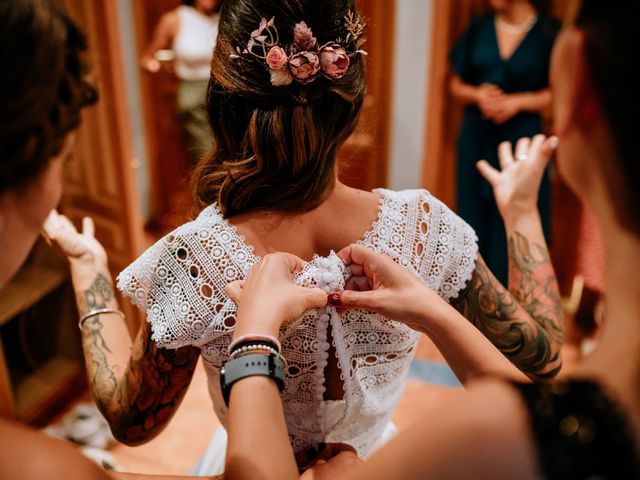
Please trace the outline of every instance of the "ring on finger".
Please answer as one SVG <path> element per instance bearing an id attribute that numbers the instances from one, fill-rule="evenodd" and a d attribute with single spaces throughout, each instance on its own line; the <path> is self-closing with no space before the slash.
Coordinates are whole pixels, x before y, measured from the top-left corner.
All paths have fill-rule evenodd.
<path id="1" fill-rule="evenodd" d="M 524 161 L 528 159 L 528 155 L 524 154 L 521 154 L 517 156 L 517 159 L 523 161 Z"/>

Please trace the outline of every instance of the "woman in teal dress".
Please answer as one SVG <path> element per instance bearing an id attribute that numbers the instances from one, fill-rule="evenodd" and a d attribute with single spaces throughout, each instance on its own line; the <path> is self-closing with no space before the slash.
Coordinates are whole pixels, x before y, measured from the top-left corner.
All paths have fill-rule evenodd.
<path id="1" fill-rule="evenodd" d="M 495 205 L 490 188 L 477 171 L 475 165 L 478 160 L 485 159 L 494 167 L 498 167 L 497 148 L 502 141 L 516 142 L 520 137 L 531 137 L 542 132 L 542 113 L 550 104 L 551 96 L 548 86 L 548 76 L 551 51 L 561 24 L 557 19 L 542 14 L 541 6 L 527 0 L 491 0 L 493 14 L 475 18 L 451 50 L 450 59 L 452 71 L 451 90 L 453 96 L 465 104 L 464 116 L 457 143 L 457 213 L 475 228 L 479 238 L 480 250 L 488 265 L 502 283 L 507 285 L 507 248 L 503 222 Z M 549 241 L 550 207 L 550 188 L 548 174 L 540 189 L 539 206 L 546 236 Z"/>

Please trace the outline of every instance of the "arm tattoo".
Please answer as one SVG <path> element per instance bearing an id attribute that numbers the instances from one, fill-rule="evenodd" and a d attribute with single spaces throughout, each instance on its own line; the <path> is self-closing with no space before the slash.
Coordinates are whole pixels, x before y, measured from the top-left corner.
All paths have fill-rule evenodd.
<path id="1" fill-rule="evenodd" d="M 564 334 L 563 313 L 559 288 L 547 248 L 540 245 L 534 244 L 537 255 L 533 252 L 527 238 L 516 231 L 509 239 L 509 290 L 513 293 L 520 304 L 551 336 L 555 342 L 562 343 Z"/>
<path id="2" fill-rule="evenodd" d="M 182 400 L 189 384 L 199 356 L 199 348 L 189 346 L 174 350 L 159 348 L 151 339 L 150 325 L 145 321 L 136 339 L 124 375 L 119 380 L 113 366 L 123 359 L 115 359 L 103 335 L 104 324 L 99 314 L 86 320 L 83 325 L 83 344 L 89 372 L 91 389 L 98 405 L 108 421 L 115 436 L 118 440 L 131 445 L 143 443 L 158 434 L 167 424 Z M 84 292 L 88 310 L 106 307 L 115 297 L 111 283 L 103 274 L 98 274 L 92 285 Z"/>
<path id="3" fill-rule="evenodd" d="M 145 321 L 140 337 L 144 340 L 134 346 L 134 350 L 123 380 L 118 386 L 112 405 L 112 411 L 117 412 L 115 420 L 111 425 L 114 435 L 123 442 L 131 445 L 143 443 L 158 434 L 167 425 L 183 399 L 195 369 L 200 352 L 198 348 L 189 346 L 173 350 L 158 347 L 151 339 L 150 325 Z"/>
<path id="4" fill-rule="evenodd" d="M 116 378 L 108 363 L 107 354 L 112 352 L 105 343 L 101 332 L 103 324 L 100 315 L 94 315 L 84 322 L 82 328 L 86 335 L 83 339 L 85 355 L 88 364 L 94 367 L 89 369 L 90 373 L 90 385 L 101 409 L 105 408 L 104 401 L 112 396 L 117 384 Z M 89 311 L 106 307 L 108 302 L 114 298 L 114 294 L 111 284 L 104 274 L 99 273 L 93 282 L 85 292 L 85 302 Z"/>
<path id="5" fill-rule="evenodd" d="M 455 307 L 468 319 L 501 351 L 520 369 L 530 377 L 536 379 L 545 379 L 554 377 L 559 371 L 561 367 L 560 349 L 562 340 L 562 314 L 555 276 L 545 248 L 537 246 L 541 258 L 535 259 L 529 248 L 529 243 L 518 233 L 509 239 L 511 268 L 510 283 L 515 291 L 514 295 L 505 289 L 489 270 L 479 255 L 476 267 L 468 287 L 454 303 Z"/>

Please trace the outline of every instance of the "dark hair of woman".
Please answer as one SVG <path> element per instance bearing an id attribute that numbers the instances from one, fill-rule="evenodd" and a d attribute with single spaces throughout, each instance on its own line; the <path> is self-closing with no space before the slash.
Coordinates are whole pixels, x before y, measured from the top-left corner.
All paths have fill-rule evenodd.
<path id="1" fill-rule="evenodd" d="M 585 32 L 586 39 L 587 61 L 590 69 L 588 76 L 598 94 L 600 105 L 606 118 L 616 153 L 616 157 L 610 160 L 618 162 L 619 169 L 609 169 L 610 174 L 607 178 L 610 184 L 609 190 L 615 194 L 614 203 L 619 221 L 626 228 L 640 235 L 640 176 L 639 159 L 637 149 L 637 116 L 640 109 L 640 96 L 637 92 L 637 77 L 633 60 L 630 56 L 637 46 L 636 26 L 637 20 L 640 16 L 640 4 L 636 2 L 603 2 L 599 0 L 584 0 L 579 3 L 574 24 Z M 614 177 L 616 171 L 622 172 Z"/>
<path id="2" fill-rule="evenodd" d="M 217 147 L 208 158 L 201 160 L 194 177 L 195 194 L 202 207 L 216 201 L 225 217 L 260 209 L 276 209 L 288 211 L 306 211 L 318 206 L 333 187 L 335 180 L 335 153 L 353 131 L 357 123 L 365 95 L 366 83 L 364 63 L 361 55 L 353 56 L 346 75 L 335 82 L 321 77 L 306 85 L 295 82 L 287 86 L 272 86 L 267 68 L 250 56 L 232 57 L 238 47 L 244 49 L 253 31 L 257 28 L 262 18 L 274 18 L 282 45 L 292 44 L 294 24 L 305 21 L 321 45 L 346 36 L 344 17 L 349 10 L 356 12 L 354 0 L 239 0 L 222 4 L 218 37 L 213 59 L 207 108 Z"/>
<path id="3" fill-rule="evenodd" d="M 87 80 L 87 68 L 83 60 L 86 44 L 85 38 L 68 16 L 49 0 L 3 0 L 0 4 L 0 60 L 4 73 L 0 77 L 0 180 L 0 192 L 32 180 L 45 168 L 50 158 L 58 154 L 68 133 L 75 129 L 80 123 L 80 111 L 84 106 L 95 103 L 97 99 L 97 91 Z"/>

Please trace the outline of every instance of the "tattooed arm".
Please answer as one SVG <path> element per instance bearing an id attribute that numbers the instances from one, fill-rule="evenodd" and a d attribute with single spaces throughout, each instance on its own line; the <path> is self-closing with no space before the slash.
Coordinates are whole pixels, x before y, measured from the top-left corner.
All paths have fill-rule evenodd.
<path id="1" fill-rule="evenodd" d="M 520 254 L 519 247 L 512 245 L 510 249 L 510 262 L 518 275 L 510 273 L 510 291 L 506 290 L 488 269 L 481 256 L 477 256 L 476 267 L 467 290 L 452 304 L 523 372 L 533 379 L 546 379 L 554 377 L 559 371 L 562 365 L 560 353 L 563 331 L 563 318 L 560 306 L 557 283 L 550 262 L 527 256 L 524 264 L 518 263 Z M 509 243 L 521 241 L 528 246 L 528 242 L 519 232 L 515 232 Z M 514 276 L 519 280 L 512 280 Z"/>
<path id="2" fill-rule="evenodd" d="M 556 140 L 539 135 L 531 139 L 521 139 L 516 146 L 516 157 L 523 159 L 515 162 L 509 143 L 500 144 L 499 155 L 502 171 L 498 172 L 485 162 L 480 162 L 479 169 L 492 185 L 498 207 L 504 220 L 508 239 L 509 257 L 509 288 L 508 292 L 493 276 L 479 255 L 477 259 L 476 269 L 467 289 L 454 304 L 458 310 L 492 341 L 512 362 L 533 379 L 546 379 L 555 376 L 562 366 L 560 351 L 562 345 L 564 326 L 558 285 L 545 240 L 537 208 L 537 193 L 543 174 Z"/>
<path id="3" fill-rule="evenodd" d="M 126 324 L 120 316 L 112 313 L 104 313 L 88 317 L 82 324 L 82 341 L 89 384 L 96 403 L 107 420 L 115 437 L 123 443 L 134 445 L 150 440 L 166 426 L 183 398 L 189 384 L 199 356 L 199 349 L 190 346 L 175 350 L 159 348 L 151 339 L 151 333 L 148 321 L 143 323 L 134 341 L 130 336 Z M 80 315 L 101 308 L 119 309 L 107 263 L 106 254 L 93 235 L 93 224 L 85 218 L 83 233 L 79 234 L 66 217 L 53 213 L 45 225 L 46 234 L 55 241 L 69 259 L 78 308 Z"/>

